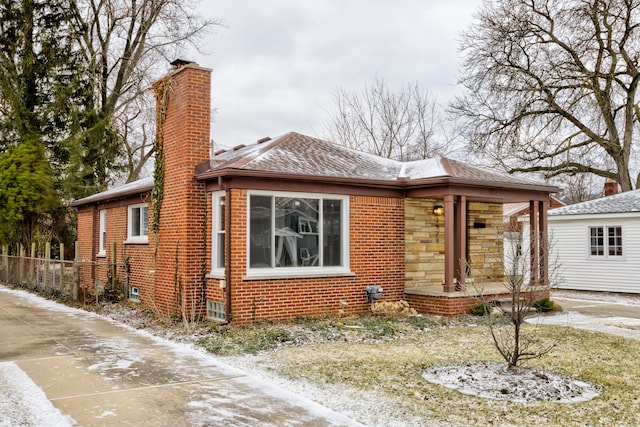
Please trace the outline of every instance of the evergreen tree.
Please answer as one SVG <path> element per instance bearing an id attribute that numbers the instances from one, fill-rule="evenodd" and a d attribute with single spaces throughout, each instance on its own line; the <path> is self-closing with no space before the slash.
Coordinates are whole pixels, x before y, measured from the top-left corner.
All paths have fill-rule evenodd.
<path id="1" fill-rule="evenodd" d="M 81 56 L 74 51 L 77 41 L 77 35 L 70 25 L 70 0 L 21 0 L 14 2 L 1 2 L 0 7 L 0 162 L 2 166 L 0 184 L 0 237 L 8 242 L 28 245 L 39 236 L 53 237 L 52 231 L 64 231 L 52 225 L 61 223 L 60 218 L 68 218 L 68 213 L 62 208 L 68 200 L 79 194 L 69 182 L 67 169 L 77 169 L 76 164 L 85 164 L 90 149 L 80 149 L 86 138 L 72 137 L 87 122 L 86 105 L 92 94 L 91 85 L 83 81 Z M 84 193 L 95 192 L 94 186 Z"/>

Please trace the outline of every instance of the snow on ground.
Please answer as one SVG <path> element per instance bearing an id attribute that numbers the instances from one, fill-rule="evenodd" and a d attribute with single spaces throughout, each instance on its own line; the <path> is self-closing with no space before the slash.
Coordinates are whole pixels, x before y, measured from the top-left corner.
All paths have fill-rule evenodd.
<path id="1" fill-rule="evenodd" d="M 259 400 L 264 401 L 265 397 L 285 402 L 303 409 L 310 415 L 322 417 L 330 425 L 363 427 L 361 424 L 313 400 L 309 397 L 292 391 L 284 384 L 279 384 L 266 377 L 256 376 L 249 372 L 233 366 L 191 344 L 174 342 L 131 327 L 105 317 L 51 301 L 25 291 L 9 289 L 0 284 L 0 291 L 18 296 L 39 308 L 44 308 L 84 320 L 102 319 L 166 348 L 172 353 L 174 370 L 184 377 L 192 376 L 191 381 L 206 379 L 205 373 L 223 375 L 244 386 L 236 388 L 233 393 L 234 401 L 244 401 L 255 404 Z M 64 416 L 54 407 L 40 388 L 13 362 L 0 363 L 0 427 L 41 427 L 58 427 L 74 425 L 73 419 Z M 90 345 L 100 357 L 100 362 L 89 365 L 89 371 L 97 371 L 108 380 L 118 380 L 124 377 L 137 375 L 132 365 L 146 362 L 144 351 L 136 355 L 133 343 L 125 337 L 117 336 L 110 340 L 97 342 Z M 187 404 L 192 410 L 189 415 L 194 425 L 212 425 L 212 420 L 224 420 L 223 407 L 230 397 L 220 395 L 220 385 L 216 383 L 210 386 L 203 385 L 204 393 L 194 394 L 193 400 Z M 291 425 L 304 424 L 305 420 L 291 420 Z M 108 411 L 101 414 L 102 418 L 114 415 Z M 229 419 L 233 419 L 240 414 L 228 413 Z M 252 425 L 273 425 L 272 423 L 256 424 L 253 420 Z M 272 408 L 264 407 L 266 413 Z M 231 387 L 231 383 L 227 383 L 225 387 Z M 257 395 L 251 394 L 254 389 Z"/>
<path id="2" fill-rule="evenodd" d="M 640 340 L 640 319 L 635 319 L 623 317 L 606 317 L 600 318 L 573 312 L 567 312 L 549 316 L 550 315 L 537 316 L 527 320 L 530 323 L 553 325 L 568 326 L 576 328 L 611 334 L 631 339 Z"/>
<path id="3" fill-rule="evenodd" d="M 560 313 L 553 315 L 547 315 L 537 316 L 527 320 L 530 323 L 553 325 L 568 326 L 576 328 L 606 333 L 631 339 L 640 340 L 640 319 L 636 318 L 615 316 L 603 317 L 591 316 L 569 311 L 564 313 Z M 636 307 L 640 307 L 640 295 L 617 294 L 602 292 L 591 292 L 564 290 L 554 290 L 552 293 L 552 299 L 560 301 L 564 300 L 581 301 L 588 303 L 600 303 Z"/>
<path id="4" fill-rule="evenodd" d="M 42 426 L 55 427 L 65 427 L 74 425 L 73 420 L 61 413 L 47 398 L 43 391 L 13 362 L 2 362 L 0 366 L 0 427 L 13 427 L 17 426 L 26 427 L 38 427 Z"/>
<path id="5" fill-rule="evenodd" d="M 506 400 L 520 402 L 543 401 L 562 403 L 573 403 L 591 400 L 601 393 L 590 384 L 552 373 L 526 367 L 517 367 L 509 369 L 505 364 L 488 364 L 484 363 L 477 365 L 455 366 L 443 367 L 426 371 L 423 376 L 426 380 L 449 388 L 456 389 L 462 393 L 491 399 Z"/>
<path id="6" fill-rule="evenodd" d="M 378 411 L 374 414 L 371 408 L 380 407 L 363 394 L 352 395 L 350 390 L 340 387 L 327 386 L 322 389 L 311 385 L 272 377 L 272 373 L 258 369 L 252 361 L 253 356 L 230 358 L 215 357 L 191 345 L 169 341 L 111 320 L 115 324 L 169 347 L 174 354 L 177 368 L 193 362 L 194 357 L 203 366 L 218 369 L 220 373 L 233 376 L 243 376 L 242 381 L 267 393 L 294 402 L 314 413 L 319 413 L 330 418 L 338 425 L 345 422 L 344 415 L 377 425 L 396 426 L 410 425 L 413 420 L 385 419 L 385 414 Z M 507 370 L 504 365 L 485 364 L 468 366 L 451 366 L 425 372 L 423 378 L 447 387 L 457 389 L 461 392 L 494 399 L 522 401 L 543 400 L 564 403 L 572 403 L 588 400 L 598 395 L 598 390 L 588 384 L 569 378 L 532 369 L 520 368 L 517 373 Z M 0 421 L 0 427 L 19 425 L 31 426 L 40 425 L 63 426 L 72 425 L 50 403 L 42 391 L 13 363 L 0 363 L 0 414 L 10 414 Z M 537 316 L 531 321 L 549 324 L 564 325 L 610 333 L 640 340 L 640 319 L 596 318 L 575 313 Z M 66 306 L 23 291 L 8 289 L 0 286 L 0 291 L 15 294 L 35 305 L 89 320 L 105 317 Z M 216 406 L 216 398 L 212 395 L 204 394 L 193 398 L 189 405 L 196 417 L 193 421 L 197 424 L 208 417 L 207 409 Z M 598 294 L 597 301 L 618 304 L 640 306 L 640 298 Z M 591 301 L 597 300 L 589 294 L 560 291 L 553 294 L 553 298 Z M 91 368 L 102 371 L 110 367 L 97 364 Z M 125 350 L 128 346 L 122 341 L 122 349 L 112 347 L 112 351 Z M 40 418 L 44 414 L 48 423 L 43 424 Z M 118 366 L 119 370 L 128 369 L 130 365 Z M 313 401 L 324 402 L 331 410 Z M 139 361 L 137 359 L 127 359 L 126 363 Z"/>
<path id="7" fill-rule="evenodd" d="M 585 301 L 605 303 L 633 306 L 640 306 L 640 295 L 623 294 L 619 294 L 603 292 L 573 291 L 569 290 L 552 290 L 552 299 L 564 300 Z"/>

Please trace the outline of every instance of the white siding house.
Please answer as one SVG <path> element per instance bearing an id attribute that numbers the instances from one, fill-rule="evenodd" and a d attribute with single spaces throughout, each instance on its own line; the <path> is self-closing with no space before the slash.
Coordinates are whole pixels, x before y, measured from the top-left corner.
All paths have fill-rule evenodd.
<path id="1" fill-rule="evenodd" d="M 635 190 L 548 211 L 548 229 L 551 242 L 551 260 L 557 259 L 559 263 L 559 274 L 563 280 L 556 286 L 563 289 L 633 293 L 640 293 L 640 190 Z"/>

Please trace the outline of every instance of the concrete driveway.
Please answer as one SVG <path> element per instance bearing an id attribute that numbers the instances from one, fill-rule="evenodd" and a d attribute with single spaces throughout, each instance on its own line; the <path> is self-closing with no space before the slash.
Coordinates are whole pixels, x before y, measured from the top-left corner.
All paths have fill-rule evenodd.
<path id="1" fill-rule="evenodd" d="M 539 322 L 547 324 L 566 325 L 577 328 L 598 331 L 633 339 L 640 340 L 640 296 L 626 296 L 607 293 L 600 293 L 558 290 L 552 292 L 551 298 L 562 306 L 564 311 L 558 314 L 538 316 L 529 321 L 534 322 Z"/>
<path id="2" fill-rule="evenodd" d="M 64 306 L 21 291 L 11 290 L 0 285 L 0 400 L 1 426 L 25 425 L 142 426 L 347 426 L 360 424 L 313 402 L 217 361 L 215 357 L 110 322 L 96 315 Z M 7 413 L 13 413 L 14 421 L 7 419 Z"/>

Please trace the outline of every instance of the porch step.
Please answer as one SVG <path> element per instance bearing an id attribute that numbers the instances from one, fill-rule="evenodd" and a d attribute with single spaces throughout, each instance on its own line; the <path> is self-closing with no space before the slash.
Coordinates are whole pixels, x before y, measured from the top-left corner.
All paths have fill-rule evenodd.
<path id="1" fill-rule="evenodd" d="M 492 300 L 490 303 L 504 314 L 509 315 L 513 313 L 513 306 L 511 298 L 499 298 L 501 299 Z M 538 311 L 533 307 L 522 307 L 522 309 L 527 311 L 527 316 L 535 314 Z M 524 302 L 524 298 L 521 298 L 521 301 Z"/>

